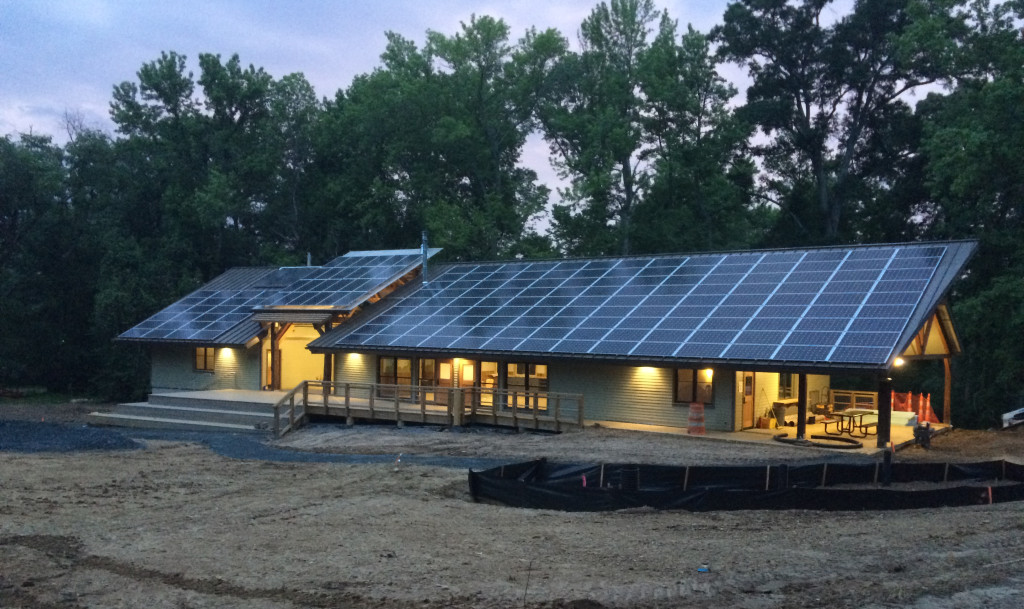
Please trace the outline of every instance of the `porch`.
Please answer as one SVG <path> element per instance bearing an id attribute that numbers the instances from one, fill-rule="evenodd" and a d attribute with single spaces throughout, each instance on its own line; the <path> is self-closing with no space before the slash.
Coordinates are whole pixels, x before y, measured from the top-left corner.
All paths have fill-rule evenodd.
<path id="1" fill-rule="evenodd" d="M 356 420 L 396 422 L 399 426 L 406 422 L 445 425 L 485 424 L 520 429 L 554 431 L 582 427 L 584 423 L 584 399 L 580 394 L 474 387 L 464 388 L 393 384 L 319 381 L 304 381 L 281 397 L 273 406 L 274 420 L 272 431 L 279 437 L 294 428 L 310 415 L 344 418 L 350 423 Z"/>

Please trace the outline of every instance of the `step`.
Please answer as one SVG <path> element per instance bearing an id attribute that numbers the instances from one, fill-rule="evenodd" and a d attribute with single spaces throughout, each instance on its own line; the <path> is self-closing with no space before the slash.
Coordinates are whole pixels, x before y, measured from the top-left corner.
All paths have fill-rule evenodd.
<path id="1" fill-rule="evenodd" d="M 191 408 L 205 408 L 225 411 L 248 412 L 272 412 L 274 404 L 269 402 L 253 402 L 241 400 L 217 399 L 209 399 L 179 394 L 151 394 L 148 399 L 149 404 L 164 406 L 177 406 Z"/>
<path id="2" fill-rule="evenodd" d="M 251 411 L 229 410 L 207 407 L 176 406 L 148 403 L 143 403 L 118 404 L 113 410 L 114 414 L 161 418 L 168 418 L 249 425 L 264 423 L 272 424 L 274 415 L 272 409 L 266 406 L 260 411 Z"/>
<path id="3" fill-rule="evenodd" d="M 258 429 L 253 425 L 248 425 L 169 418 L 109 413 L 92 412 L 88 416 L 91 423 L 99 425 L 156 429 L 170 429 L 196 431 L 211 431 L 257 433 L 267 433 L 267 429 Z"/>

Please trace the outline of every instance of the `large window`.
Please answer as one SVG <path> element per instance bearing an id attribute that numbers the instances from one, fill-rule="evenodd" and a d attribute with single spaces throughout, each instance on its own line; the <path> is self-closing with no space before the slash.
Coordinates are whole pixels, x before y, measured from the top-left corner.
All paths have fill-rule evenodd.
<path id="1" fill-rule="evenodd" d="M 209 372 L 214 372 L 215 360 L 215 348 L 211 347 L 198 347 L 195 351 L 194 367 L 196 371 Z"/>
<path id="2" fill-rule="evenodd" d="M 675 369 L 675 402 L 684 404 L 695 403 L 703 403 L 710 406 L 713 402 L 713 369 Z"/>
<path id="3" fill-rule="evenodd" d="M 547 364 L 519 363 L 507 363 L 506 388 L 513 394 L 514 404 L 521 407 L 535 407 L 541 409 L 547 409 L 547 397 L 538 394 L 548 392 L 548 368 Z"/>
<path id="4" fill-rule="evenodd" d="M 412 360 L 407 358 L 383 357 L 379 358 L 378 382 L 382 385 L 395 385 L 411 387 L 412 383 Z M 394 397 L 396 389 L 389 387 L 381 387 L 379 393 L 380 397 Z M 400 389 L 400 397 L 411 397 L 411 389 Z"/>

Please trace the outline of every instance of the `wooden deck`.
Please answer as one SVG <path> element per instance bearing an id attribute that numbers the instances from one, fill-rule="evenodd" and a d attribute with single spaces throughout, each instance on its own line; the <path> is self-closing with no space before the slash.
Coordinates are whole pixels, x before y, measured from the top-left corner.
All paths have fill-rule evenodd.
<path id="1" fill-rule="evenodd" d="M 559 431 L 583 426 L 584 403 L 582 395 L 478 388 L 450 388 L 360 383 L 306 381 L 279 399 L 274 406 L 274 433 L 280 436 L 299 425 L 309 416 L 342 417 L 351 422 L 358 420 L 449 425 L 483 424 L 533 430 Z"/>

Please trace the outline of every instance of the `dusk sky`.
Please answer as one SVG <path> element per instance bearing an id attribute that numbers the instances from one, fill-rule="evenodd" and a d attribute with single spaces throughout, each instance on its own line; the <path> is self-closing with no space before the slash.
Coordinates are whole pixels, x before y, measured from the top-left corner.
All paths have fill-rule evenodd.
<path id="1" fill-rule="evenodd" d="M 321 97 L 332 97 L 340 89 L 348 88 L 354 76 L 375 69 L 386 44 L 385 32 L 394 31 L 422 46 L 428 29 L 452 35 L 475 14 L 502 18 L 510 27 L 513 40 L 518 40 L 529 27 L 559 29 L 576 48 L 578 26 L 598 2 L 594 0 L 520 0 L 512 3 L 493 0 L 388 1 L 314 0 L 176 0 L 167 2 L 115 0 L 0 0 L 0 136 L 28 132 L 49 135 L 62 144 L 67 138 L 64 127 L 66 113 L 81 118 L 85 126 L 113 133 L 108 111 L 113 87 L 122 81 L 135 80 L 138 69 L 167 50 L 186 55 L 193 73 L 198 73 L 197 55 L 206 52 L 221 54 L 224 60 L 237 52 L 243 65 L 262 67 L 275 79 L 294 72 L 302 72 Z M 655 0 L 685 30 L 688 23 L 705 32 L 721 20 L 726 0 Z M 548 185 L 558 181 L 547 163 L 547 147 L 539 137 L 530 138 L 522 162 L 536 170 Z M 745 74 L 733 65 L 722 73 L 742 87 Z"/>

